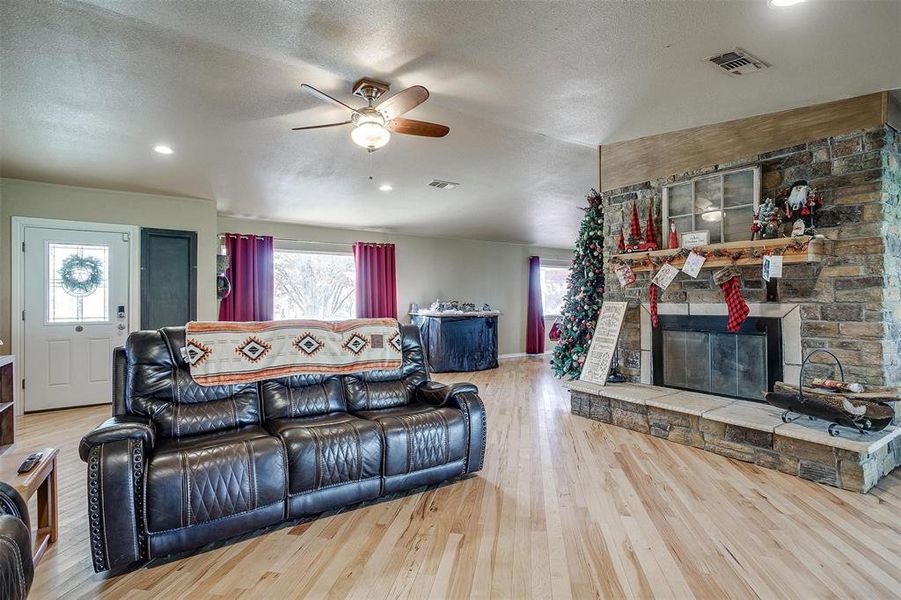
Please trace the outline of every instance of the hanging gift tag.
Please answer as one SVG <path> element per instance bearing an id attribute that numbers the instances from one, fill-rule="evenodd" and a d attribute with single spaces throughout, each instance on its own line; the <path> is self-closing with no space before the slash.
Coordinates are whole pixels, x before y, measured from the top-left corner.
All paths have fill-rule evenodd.
<path id="1" fill-rule="evenodd" d="M 693 278 L 697 278 L 698 275 L 706 259 L 703 255 L 693 252 L 691 252 L 686 259 L 685 263 L 683 266 L 682 271 Z"/>
<path id="2" fill-rule="evenodd" d="M 630 266 L 624 263 L 622 263 L 615 267 L 615 272 L 620 283 L 624 287 L 636 282 L 636 277 Z"/>
<path id="3" fill-rule="evenodd" d="M 652 282 L 662 290 L 666 290 L 680 271 L 670 264 L 664 264 L 653 278 Z"/>
<path id="4" fill-rule="evenodd" d="M 782 278 L 783 258 L 784 257 L 775 255 L 768 255 L 763 258 L 762 275 L 764 280 L 769 282 L 771 278 Z"/>

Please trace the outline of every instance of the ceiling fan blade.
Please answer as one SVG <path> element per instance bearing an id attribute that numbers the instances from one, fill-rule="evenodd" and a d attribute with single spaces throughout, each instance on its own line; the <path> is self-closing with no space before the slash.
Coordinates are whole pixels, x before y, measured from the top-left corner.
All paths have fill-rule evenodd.
<path id="1" fill-rule="evenodd" d="M 394 118 L 388 122 L 388 129 L 394 133 L 431 137 L 445 137 L 449 132 L 449 127 L 444 125 L 421 121 L 403 118 Z"/>
<path id="2" fill-rule="evenodd" d="M 331 96 L 307 84 L 302 84 L 301 88 L 325 102 L 336 104 L 353 112 L 357 112 L 355 109 Z"/>
<path id="3" fill-rule="evenodd" d="M 417 85 L 405 89 L 392 96 L 385 99 L 375 106 L 385 117 L 389 121 L 405 113 L 426 101 L 429 97 L 429 92 L 425 87 Z"/>
<path id="4" fill-rule="evenodd" d="M 319 125 L 312 126 L 298 127 L 292 128 L 292 131 L 307 130 L 313 129 L 326 128 L 349 124 L 353 121 L 347 120 L 349 121 Z"/>

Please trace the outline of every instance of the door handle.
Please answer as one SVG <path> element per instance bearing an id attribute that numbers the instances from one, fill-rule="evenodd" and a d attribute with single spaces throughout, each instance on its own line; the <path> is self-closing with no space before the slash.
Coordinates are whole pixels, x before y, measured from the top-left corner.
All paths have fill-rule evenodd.
<path id="1" fill-rule="evenodd" d="M 84 328 L 82 325 L 78 325 L 75 327 L 75 331 L 77 332 L 81 332 L 85 329 Z"/>
<path id="2" fill-rule="evenodd" d="M 120 323 L 120 324 L 117 325 L 117 329 L 120 331 L 124 331 L 126 328 L 125 324 Z"/>

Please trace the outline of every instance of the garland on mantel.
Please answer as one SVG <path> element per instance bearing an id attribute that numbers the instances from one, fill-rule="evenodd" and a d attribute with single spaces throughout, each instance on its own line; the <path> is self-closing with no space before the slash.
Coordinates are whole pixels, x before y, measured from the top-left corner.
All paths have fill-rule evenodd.
<path id="1" fill-rule="evenodd" d="M 810 240 L 795 239 L 781 247 L 768 247 L 763 251 L 755 247 L 736 249 L 725 249 L 721 248 L 705 249 L 707 247 L 687 248 L 682 248 L 677 252 L 668 256 L 654 257 L 647 256 L 632 258 L 623 258 L 619 256 L 610 257 L 610 265 L 626 264 L 632 267 L 659 267 L 665 264 L 669 264 L 678 258 L 686 259 L 691 253 L 699 254 L 706 259 L 711 257 L 722 258 L 729 258 L 734 262 L 744 258 L 760 259 L 767 255 L 782 256 L 788 249 L 797 252 L 807 250 Z"/>

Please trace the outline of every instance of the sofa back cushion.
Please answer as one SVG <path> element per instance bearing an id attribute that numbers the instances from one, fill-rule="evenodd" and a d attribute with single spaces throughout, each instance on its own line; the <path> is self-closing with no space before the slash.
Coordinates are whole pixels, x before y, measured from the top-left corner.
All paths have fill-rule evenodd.
<path id="1" fill-rule="evenodd" d="M 264 420 L 307 417 L 347 410 L 341 378 L 333 375 L 306 374 L 260 382 L 260 389 Z"/>
<path id="2" fill-rule="evenodd" d="M 370 371 L 343 377 L 348 410 L 352 411 L 373 410 L 407 405 L 413 399 L 413 391 L 421 382 L 428 381 L 429 377 L 418 328 L 410 325 L 401 325 L 402 349 L 402 363 L 399 369 Z"/>
<path id="3" fill-rule="evenodd" d="M 127 359 L 125 401 L 128 413 L 147 417 L 153 420 L 161 437 L 177 438 L 204 433 L 229 430 L 248 425 L 260 423 L 260 415 L 258 389 L 255 383 L 214 386 L 200 386 L 192 380 L 188 366 L 180 353 L 185 344 L 185 330 L 181 327 L 131 333 L 126 343 L 125 352 Z"/>

